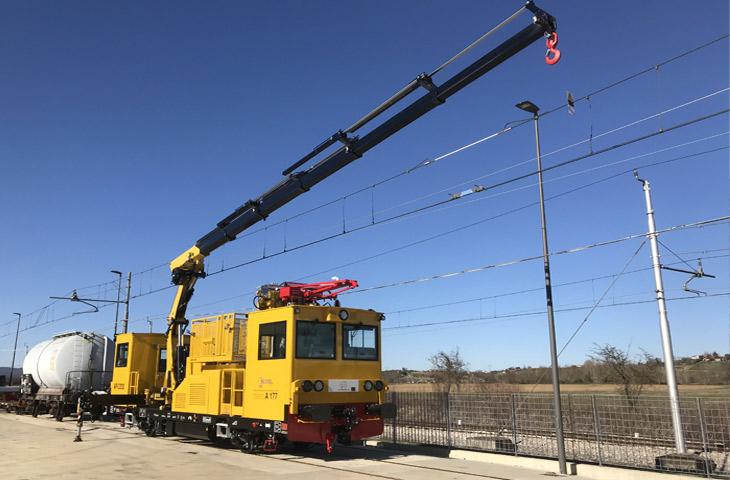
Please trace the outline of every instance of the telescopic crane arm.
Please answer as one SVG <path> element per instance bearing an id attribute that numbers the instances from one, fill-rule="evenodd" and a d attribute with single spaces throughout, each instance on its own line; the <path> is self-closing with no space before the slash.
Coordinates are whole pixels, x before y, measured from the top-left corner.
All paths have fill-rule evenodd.
<path id="1" fill-rule="evenodd" d="M 198 240 L 194 246 L 171 262 L 172 282 L 179 287 L 168 320 L 168 365 L 166 386 L 171 390 L 184 378 L 184 361 L 183 334 L 186 324 L 185 313 L 197 279 L 204 277 L 204 259 L 212 252 L 258 222 L 336 172 L 362 156 L 368 151 L 417 119 L 443 103 L 451 96 L 540 38 L 555 33 L 556 23 L 554 18 L 528 1 L 523 9 L 533 12 L 533 22 L 500 45 L 440 85 L 434 84 L 432 78 L 424 73 L 417 77 L 399 92 L 345 131 L 340 130 L 316 147 L 308 154 L 283 172 L 286 178 L 257 198 L 246 202 L 217 224 L 215 228 Z M 348 136 L 400 101 L 406 96 L 422 86 L 428 92 L 362 136 Z M 293 173 L 298 168 L 339 141 L 342 146 L 307 169 Z"/>

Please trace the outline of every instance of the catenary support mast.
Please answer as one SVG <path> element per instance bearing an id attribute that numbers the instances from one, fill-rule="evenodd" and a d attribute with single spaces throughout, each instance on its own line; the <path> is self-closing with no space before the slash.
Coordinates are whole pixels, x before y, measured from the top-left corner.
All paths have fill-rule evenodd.
<path id="1" fill-rule="evenodd" d="M 682 428 L 682 422 L 678 388 L 670 330 L 667 313 L 662 276 L 656 228 L 650 190 L 650 183 L 639 178 L 636 170 L 634 170 L 636 180 L 642 183 L 645 196 L 649 231 L 648 235 L 650 242 L 654 275 L 656 287 L 656 296 L 660 320 L 660 325 L 663 353 L 673 426 L 676 450 L 680 453 L 686 453 L 686 446 Z"/>

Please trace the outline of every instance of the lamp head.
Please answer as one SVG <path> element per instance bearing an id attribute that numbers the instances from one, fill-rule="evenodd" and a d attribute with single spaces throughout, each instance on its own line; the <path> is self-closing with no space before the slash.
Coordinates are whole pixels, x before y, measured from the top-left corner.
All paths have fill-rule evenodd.
<path id="1" fill-rule="evenodd" d="M 533 115 L 537 115 L 539 109 L 540 108 L 533 103 L 529 101 L 523 101 L 515 105 L 518 108 L 533 114 Z"/>

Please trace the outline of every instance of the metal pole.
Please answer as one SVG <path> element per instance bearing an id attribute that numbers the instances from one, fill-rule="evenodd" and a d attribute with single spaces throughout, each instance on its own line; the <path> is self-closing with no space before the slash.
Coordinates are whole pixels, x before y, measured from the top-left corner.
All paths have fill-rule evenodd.
<path id="1" fill-rule="evenodd" d="M 397 424 L 396 417 L 398 416 L 394 416 L 392 420 L 392 432 L 393 444 L 397 444 Z M 397 399 L 397 392 L 392 392 L 392 400 L 395 405 L 398 406 Z"/>
<path id="2" fill-rule="evenodd" d="M 665 301 L 660 259 L 658 248 L 658 243 L 650 190 L 650 182 L 638 178 L 638 171 L 634 170 L 636 180 L 642 183 L 646 202 L 650 244 L 651 246 L 653 266 L 656 288 L 656 296 L 660 319 L 660 326 L 668 392 L 669 394 L 676 449 L 680 453 L 686 453 L 686 447 L 683 432 L 678 389 L 671 337 Z"/>
<path id="3" fill-rule="evenodd" d="M 118 329 L 118 322 L 119 306 L 120 300 L 121 284 L 121 280 L 122 272 L 114 270 L 110 272 L 119 275 L 118 284 L 118 294 L 116 304 L 116 309 L 114 329 L 114 339 L 116 342 L 116 337 Z"/>
<path id="4" fill-rule="evenodd" d="M 700 430 L 702 438 L 704 455 L 705 471 L 707 478 L 710 478 L 711 471 L 708 445 L 704 415 L 701 398 L 697 397 L 697 403 L 698 417 L 700 426 Z"/>
<path id="5" fill-rule="evenodd" d="M 12 386 L 13 377 L 14 369 L 14 364 L 16 356 L 17 344 L 21 315 L 20 313 L 15 313 L 13 314 L 18 315 L 18 324 L 17 322 L 15 341 L 12 358 L 11 366 L 10 377 L 8 385 Z"/>
<path id="6" fill-rule="evenodd" d="M 73 441 L 75 442 L 79 442 L 83 441 L 81 437 L 81 433 L 83 422 L 83 415 L 81 407 L 81 397 L 79 396 L 77 403 L 77 434 Z"/>
<path id="7" fill-rule="evenodd" d="M 555 417 L 556 436 L 560 473 L 566 476 L 567 470 L 562 415 L 562 409 L 560 393 L 559 371 L 557 355 L 556 339 L 553 306 L 547 236 L 542 174 L 538 121 L 538 115 L 535 111 L 534 118 L 537 152 L 537 161 L 540 205 L 541 215 L 543 249 L 546 295 L 550 342 L 551 362 Z"/>
<path id="8" fill-rule="evenodd" d="M 597 403 L 596 396 L 592 394 L 592 404 L 594 420 L 594 428 L 596 436 L 597 446 L 598 460 L 599 466 L 603 466 L 602 444 L 601 435 L 600 420 Z"/>
<path id="9" fill-rule="evenodd" d="M 511 406 L 512 427 L 513 435 L 513 447 L 515 456 L 519 455 L 518 454 L 517 447 L 518 443 L 517 438 L 517 417 L 515 394 L 510 394 Z"/>
<path id="10" fill-rule="evenodd" d="M 127 281 L 127 287 L 125 303 L 125 310 L 123 324 L 123 329 L 122 333 L 128 333 L 129 307 L 130 296 L 131 284 L 131 272 L 128 272 Z"/>
<path id="11" fill-rule="evenodd" d="M 451 415 L 450 396 L 450 392 L 445 392 L 445 403 L 447 430 L 447 446 L 450 451 L 452 447 L 452 432 Z"/>

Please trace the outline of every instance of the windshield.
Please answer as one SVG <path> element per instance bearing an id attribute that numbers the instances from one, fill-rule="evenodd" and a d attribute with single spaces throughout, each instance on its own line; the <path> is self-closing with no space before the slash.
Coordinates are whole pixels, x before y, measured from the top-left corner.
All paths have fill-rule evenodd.
<path id="1" fill-rule="evenodd" d="M 335 324 L 302 321 L 298 321 L 296 329 L 296 358 L 303 358 L 335 359 Z"/>
<path id="2" fill-rule="evenodd" d="M 353 325 L 343 324 L 343 359 L 356 360 L 378 360 L 377 335 L 377 326 Z"/>

